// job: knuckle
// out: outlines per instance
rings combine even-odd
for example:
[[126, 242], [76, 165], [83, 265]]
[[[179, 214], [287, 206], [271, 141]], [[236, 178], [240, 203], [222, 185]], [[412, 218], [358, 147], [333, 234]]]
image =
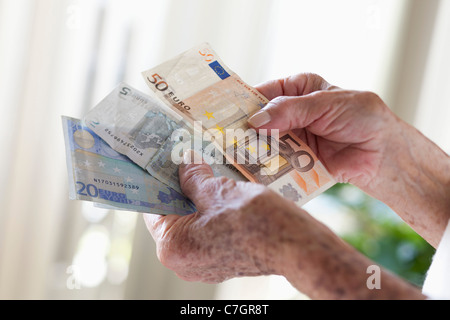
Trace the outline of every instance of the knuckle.
[[229, 183], [228, 180], [231, 180], [227, 178], [222, 176], [223, 177], [216, 177], [203, 182], [199, 187], [198, 191], [205, 195], [217, 195], [221, 189]]
[[343, 100], [344, 96], [341, 92], [329, 90], [321, 90], [310, 93], [304, 97], [305, 101], [311, 106], [317, 106], [321, 107], [328, 106], [334, 108], [338, 107], [342, 105], [341, 100]]
[[186, 169], [184, 173], [180, 179], [180, 186], [183, 192], [187, 193], [188, 196], [193, 193], [196, 193], [198, 190], [203, 189], [204, 185], [209, 185], [205, 182], [209, 180], [210, 176], [204, 172], [204, 168], [198, 167], [197, 165], [193, 165]]
[[233, 184], [234, 180], [230, 179], [225, 176], [221, 176], [214, 179], [217, 181], [215, 182], [221, 185], [227, 186], [228, 185]]
[[307, 79], [307, 80], [312, 82], [316, 84], [322, 84], [320, 83], [326, 82], [323, 77], [315, 73], [309, 72], [304, 73], [303, 74]]
[[357, 98], [359, 101], [360, 105], [364, 106], [370, 113], [375, 114], [383, 114], [386, 108], [386, 106], [383, 101], [376, 93], [369, 91], [362, 91], [357, 94]]
[[225, 199], [231, 194], [233, 194], [236, 189], [237, 184], [235, 180], [222, 176], [223, 177], [219, 177], [215, 178], [214, 185], [216, 194]]
[[194, 168], [190, 167], [184, 170], [183, 174], [180, 174], [180, 184], [183, 189], [183, 186], [190, 186], [191, 184], [195, 184], [196, 169], [195, 171]]
[[244, 183], [240, 184], [240, 188], [241, 192], [245, 192], [247, 200], [247, 205], [251, 206], [263, 204], [263, 203], [267, 203], [272, 198], [273, 192], [273, 191], [263, 185], [249, 182], [242, 182]]
[[331, 91], [323, 90], [319, 90], [314, 92], [313, 92], [306, 97], [306, 98], [313, 99], [320, 99], [320, 100], [324, 99], [328, 99], [336, 95], [335, 92]]
[[221, 177], [220, 180], [220, 184], [225, 188], [230, 189], [234, 189], [236, 187], [237, 183], [235, 180], [227, 178], [228, 177]]
[[360, 98], [365, 101], [369, 104], [378, 104], [381, 100], [379, 96], [375, 93], [370, 91], [360, 91], [359, 94]]
[[285, 105], [288, 100], [288, 97], [286, 96], [279, 96], [277, 97], [276, 97], [269, 102], [269, 107], [279, 107]]
[[315, 73], [307, 72], [309, 73], [303, 73], [302, 76], [306, 78], [307, 88], [306, 87], [306, 92], [311, 92], [319, 90], [324, 90], [331, 86], [330, 85], [323, 77]]

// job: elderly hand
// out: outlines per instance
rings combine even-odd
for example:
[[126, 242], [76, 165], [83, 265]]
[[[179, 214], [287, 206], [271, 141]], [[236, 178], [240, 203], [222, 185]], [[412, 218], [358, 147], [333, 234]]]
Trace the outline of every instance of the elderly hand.
[[369, 194], [387, 204], [432, 245], [437, 246], [450, 217], [450, 157], [414, 128], [401, 120], [392, 112], [376, 94], [362, 91], [344, 90], [331, 85], [318, 75], [310, 74], [300, 74], [289, 78], [266, 82], [256, 88], [271, 101], [262, 110], [249, 119], [249, 124], [258, 129], [278, 129], [282, 131], [293, 130], [314, 152], [338, 182], [350, 182]]
[[302, 74], [276, 81], [270, 81], [256, 87], [261, 93], [271, 100], [263, 109], [249, 119], [249, 124], [258, 129], [278, 129], [282, 131], [293, 130], [315, 153], [323, 162], [334, 177], [339, 182], [350, 182], [358, 186], [363, 187], [371, 183], [377, 176], [386, 148], [386, 142], [396, 129], [396, 119], [379, 97], [373, 93], [357, 91], [343, 90], [331, 85], [318, 75], [310, 74]]
[[294, 204], [261, 185], [248, 182], [236, 182], [224, 177], [216, 178], [207, 164], [191, 164], [192, 154], [188, 153], [179, 169], [181, 187], [183, 191], [197, 206], [198, 212], [185, 216], [168, 215], [164, 216], [148, 214], [144, 215], [145, 222], [156, 243], [158, 257], [163, 264], [174, 271], [181, 278], [186, 280], [216, 283], [233, 277], [275, 274], [283, 275], [298, 289], [313, 298], [339, 298], [344, 299], [361, 298], [423, 298], [419, 291], [401, 280], [383, 271], [379, 275], [385, 280], [383, 290], [369, 290], [367, 286], [367, 267], [374, 264], [341, 240], [330, 230]]
[[[163, 264], [176, 272], [179, 277], [191, 281], [220, 282], [231, 277], [282, 273], [283, 242], [289, 241], [293, 234], [304, 240], [305, 249], [311, 245], [312, 232], [330, 232], [326, 228], [292, 203], [285, 200], [280, 196], [262, 185], [246, 182], [239, 182], [223, 177], [215, 178], [209, 164], [193, 164], [190, 160], [190, 150], [185, 155], [184, 163], [179, 168], [180, 182], [183, 193], [193, 201], [198, 209], [196, 213], [184, 217], [173, 215], [164, 216], [154, 215], [144, 215], [146, 224], [157, 244], [157, 254]], [[296, 221], [296, 229], [292, 228]]]
[[[160, 261], [183, 279], [216, 283], [232, 277], [269, 274], [282, 274], [298, 289], [313, 298], [352, 298], [415, 299], [424, 297], [419, 290], [382, 269], [379, 275], [383, 282], [381, 290], [369, 290], [367, 268], [374, 264], [349, 246], [328, 229], [294, 204], [261, 185], [245, 182], [237, 182], [223, 177], [215, 178], [210, 167], [205, 164], [191, 164], [189, 153], [179, 171], [182, 191], [197, 205], [198, 213], [186, 216], [168, 216], [144, 215], [147, 226], [157, 244], [157, 253]], [[258, 129], [293, 130], [308, 144], [338, 181], [351, 182], [389, 205], [434, 246], [438, 243], [449, 218], [450, 170], [449, 157], [441, 150], [412, 127], [402, 121], [392, 113], [377, 95], [367, 92], [343, 90], [330, 85], [319, 76], [308, 73], [262, 84], [258, 89], [272, 101], [262, 110], [249, 119], [249, 124]]]

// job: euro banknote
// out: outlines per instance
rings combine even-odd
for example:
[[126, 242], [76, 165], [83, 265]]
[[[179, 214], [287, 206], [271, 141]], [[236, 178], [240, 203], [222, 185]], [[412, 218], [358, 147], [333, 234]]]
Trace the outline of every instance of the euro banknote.
[[267, 98], [245, 82], [236, 74], [226, 66], [209, 44], [204, 43], [187, 51], [156, 67], [143, 72], [144, 79], [149, 87], [164, 103], [191, 125], [201, 121], [202, 131], [209, 136], [219, 151], [225, 155], [227, 162], [232, 164], [250, 181], [264, 184], [300, 206], [332, 186], [335, 182], [322, 163], [306, 144], [292, 132], [284, 132], [269, 138], [263, 137], [247, 125], [247, 119], [267, 104]]
[[185, 215], [195, 212], [196, 208], [193, 203], [182, 194], [156, 179], [137, 165], [127, 157], [114, 150], [94, 132], [83, 124], [81, 120], [68, 117], [62, 117], [66, 151], [66, 157], [69, 176], [69, 198], [90, 201], [115, 208], [148, 213]]
[[[183, 151], [193, 149], [202, 154], [205, 159], [211, 164], [215, 176], [225, 176], [237, 180], [245, 180], [241, 173], [231, 165], [226, 165], [224, 161], [213, 161], [217, 158], [223, 158], [222, 154], [214, 149], [206, 149], [208, 142], [194, 137], [194, 128], [184, 121], [183, 117], [175, 113], [161, 101], [145, 94], [125, 83], [120, 83], [117, 87], [92, 109], [88, 113], [84, 118], [87, 127], [108, 143], [111, 148], [128, 157], [158, 180], [175, 190], [181, 193], [181, 188], [179, 183], [178, 166], [183, 156]], [[176, 148], [182, 144], [182, 148]]]

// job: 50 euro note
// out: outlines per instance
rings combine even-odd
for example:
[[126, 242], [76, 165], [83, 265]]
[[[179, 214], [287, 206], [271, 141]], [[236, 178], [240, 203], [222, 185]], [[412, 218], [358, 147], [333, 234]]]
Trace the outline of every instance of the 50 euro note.
[[186, 215], [196, 211], [194, 204], [182, 194], [162, 183], [143, 170], [129, 159], [114, 150], [89, 128], [82, 124], [81, 120], [68, 117], [62, 117], [66, 151], [66, 156], [69, 178], [69, 198], [74, 199], [90, 201], [112, 208], [149, 213]]
[[225, 156], [228, 163], [232, 164], [250, 181], [264, 184], [300, 206], [332, 186], [335, 182], [322, 163], [307, 145], [291, 131], [267, 138], [248, 127], [247, 119], [267, 104], [267, 98], [246, 83], [236, 74], [226, 66], [209, 44], [204, 43], [187, 51], [164, 63], [143, 73], [147, 85], [163, 102], [192, 125], [199, 122], [204, 133]]
[[[185, 149], [195, 149], [203, 154], [205, 158], [211, 157], [222, 156], [213, 150], [209, 150], [213, 154], [205, 154], [204, 149], [205, 142], [193, 143], [197, 140], [193, 137], [193, 128], [184, 121], [183, 117], [174, 112], [158, 99], [145, 94], [125, 83], [120, 83], [117, 87], [92, 109], [88, 113], [84, 118], [87, 127], [98, 135], [114, 150], [126, 156], [161, 182], [180, 193], [182, 192], [179, 182], [178, 166], [182, 159]], [[238, 180], [246, 180], [233, 166], [212, 163], [213, 172], [217, 176], [226, 176]], [[176, 149], [181, 143], [183, 148]], [[180, 150], [177, 155], [175, 150]]]

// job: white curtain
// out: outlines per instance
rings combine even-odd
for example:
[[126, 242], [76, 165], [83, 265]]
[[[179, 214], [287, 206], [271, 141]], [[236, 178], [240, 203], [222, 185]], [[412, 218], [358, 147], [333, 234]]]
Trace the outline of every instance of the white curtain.
[[450, 58], [450, 18], [450, 1], [441, 1], [436, 19], [435, 28], [433, 35], [430, 40], [430, 45], [429, 56], [426, 62], [422, 77], [423, 81], [422, 90], [419, 91], [418, 110], [415, 115], [414, 122], [419, 129], [427, 136], [439, 145], [445, 151], [450, 155]]
[[[449, 149], [450, 133], [448, 122], [450, 97], [437, 94], [435, 83], [445, 83], [448, 93], [449, 19], [449, 2], [436, 0], [420, 4], [421, 0], [319, 0], [315, 1], [269, 0], [0, 0], [0, 145], [3, 150], [0, 161], [0, 298], [19, 299], [224, 298], [274, 298], [299, 297], [284, 281], [274, 277], [236, 279], [217, 286], [183, 282], [157, 262], [153, 240], [146, 231], [140, 213], [106, 211], [78, 201], [69, 201], [61, 114], [80, 118], [122, 80], [144, 91], [148, 90], [139, 73], [203, 41], [209, 41], [228, 66], [250, 84], [305, 71], [316, 72], [338, 86], [378, 92], [404, 119], [413, 119], [420, 114], [418, 123]], [[399, 107], [408, 95], [406, 90], [393, 90], [405, 79], [406, 69], [398, 66], [406, 56], [425, 66], [427, 87], [416, 81], [410, 91], [422, 93], [420, 102], [410, 108]], [[412, 57], [404, 50], [415, 36], [409, 28], [412, 14], [434, 18], [413, 21], [422, 29], [421, 39], [432, 39], [424, 54]], [[445, 111], [448, 118], [435, 121], [434, 115]], [[440, 69], [441, 63], [445, 64], [447, 73]]]

